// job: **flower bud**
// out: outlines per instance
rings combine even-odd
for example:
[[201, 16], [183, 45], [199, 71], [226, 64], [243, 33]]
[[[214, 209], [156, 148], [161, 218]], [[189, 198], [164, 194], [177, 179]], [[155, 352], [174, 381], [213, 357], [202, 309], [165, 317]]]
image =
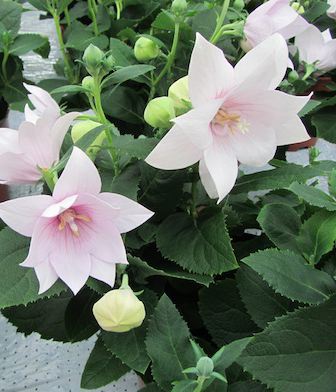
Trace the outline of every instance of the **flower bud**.
[[291, 4], [291, 6], [294, 10], [298, 12], [298, 14], [303, 14], [305, 12], [305, 8], [298, 2], [295, 2]]
[[186, 76], [179, 79], [173, 83], [170, 87], [168, 91], [168, 97], [172, 99], [174, 103], [175, 110], [180, 114], [181, 114], [188, 110], [191, 106], [190, 98], [189, 95], [188, 76]]
[[146, 122], [150, 125], [155, 128], [169, 128], [170, 124], [170, 120], [175, 117], [174, 101], [168, 97], [159, 97], [150, 101], [147, 106], [144, 113], [144, 118]]
[[90, 91], [93, 91], [94, 89], [94, 81], [93, 77], [89, 76], [86, 76], [82, 81], [82, 87], [84, 87], [86, 89]]
[[174, 0], [172, 3], [171, 10], [175, 13], [180, 13], [186, 10], [188, 5], [186, 0]]
[[249, 43], [247, 39], [242, 39], [240, 42], [240, 46], [242, 50], [246, 53], [250, 51], [252, 49], [252, 45]]
[[152, 40], [148, 38], [144, 37], [140, 37], [136, 42], [134, 48], [134, 54], [136, 58], [139, 62], [146, 62], [155, 58], [159, 56], [160, 50], [157, 44]]
[[102, 61], [104, 57], [104, 52], [93, 44], [90, 44], [85, 50], [82, 58], [87, 70], [90, 74], [95, 74], [98, 69], [101, 65]]
[[134, 328], [138, 327], [142, 324], [146, 314], [144, 304], [140, 301], [129, 287], [109, 291], [97, 302], [93, 305], [93, 314], [101, 328], [106, 331], [113, 332], [127, 332]]
[[[79, 121], [72, 127], [71, 134], [72, 139], [75, 144], [81, 137], [82, 137], [90, 131], [95, 128], [103, 124], [90, 120], [86, 120], [84, 121]], [[93, 160], [94, 160], [97, 154], [105, 139], [105, 133], [103, 130], [86, 151], [87, 155]]]
[[297, 71], [293, 70], [289, 72], [288, 77], [288, 81], [291, 83], [293, 83], [299, 79], [300, 79], [300, 77]]
[[210, 377], [214, 369], [214, 365], [212, 359], [211, 359], [208, 357], [201, 357], [197, 363], [196, 367], [198, 371], [200, 376], [206, 377]]
[[233, 4], [233, 8], [239, 11], [243, 10], [245, 6], [245, 4], [244, 0], [234, 0]]
[[109, 72], [114, 68], [115, 62], [114, 56], [110, 55], [103, 60], [103, 64], [104, 70], [107, 72]]

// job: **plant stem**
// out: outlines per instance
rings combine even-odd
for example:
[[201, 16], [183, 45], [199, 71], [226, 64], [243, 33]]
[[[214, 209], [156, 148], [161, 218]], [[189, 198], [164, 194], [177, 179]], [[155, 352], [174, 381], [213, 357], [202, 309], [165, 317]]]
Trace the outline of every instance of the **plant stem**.
[[229, 6], [230, 0], [224, 0], [221, 13], [217, 21], [216, 27], [214, 32], [211, 38], [210, 37], [210, 42], [214, 44], [217, 42], [221, 35], [220, 32], [224, 22]]
[[151, 100], [155, 94], [156, 88], [157, 85], [166, 74], [166, 73], [171, 72], [170, 71], [175, 59], [177, 47], [179, 39], [180, 26], [179, 22], [176, 22], [175, 25], [173, 41], [171, 50], [168, 56], [167, 61], [164, 67], [158, 76], [153, 82], [151, 90], [149, 97], [149, 100]]
[[65, 16], [68, 28], [70, 26], [71, 22], [68, 8], [67, 6], [64, 11]]
[[127, 274], [125, 273], [124, 275], [123, 273], [121, 285], [120, 287], [121, 289], [128, 288], [129, 288], [129, 279]]
[[6, 68], [9, 55], [9, 54], [8, 50], [4, 48], [3, 57], [1, 68], [2, 68], [2, 72], [4, 80], [5, 81], [7, 81], [7, 70]]
[[204, 377], [200, 376], [199, 376], [197, 380], [198, 385], [196, 387], [194, 390], [194, 392], [202, 392], [204, 383], [206, 379]]
[[61, 52], [63, 57], [64, 65], [64, 69], [65, 75], [71, 83], [75, 83], [75, 79], [72, 66], [71, 61], [69, 58], [69, 54], [67, 52], [63, 38], [60, 22], [60, 19], [56, 9], [52, 9], [51, 13], [53, 17], [55, 25], [57, 37], [59, 42]]
[[96, 14], [97, 10], [97, 6], [95, 2], [95, 0], [89, 0], [88, 3], [89, 9], [89, 13], [92, 19], [93, 24], [93, 28], [95, 36], [98, 36], [99, 34], [99, 32], [97, 22]]

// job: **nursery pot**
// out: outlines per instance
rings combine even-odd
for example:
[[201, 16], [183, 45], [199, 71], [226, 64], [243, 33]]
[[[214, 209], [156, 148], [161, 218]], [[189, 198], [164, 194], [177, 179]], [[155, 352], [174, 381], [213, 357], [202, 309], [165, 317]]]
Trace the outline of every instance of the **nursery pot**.
[[[0, 131], [1, 133], [1, 128], [7, 127], [8, 125], [7, 119], [8, 111], [8, 105], [6, 101], [1, 97], [0, 100]], [[5, 185], [0, 185], [0, 202], [7, 200], [8, 200], [8, 187]]]

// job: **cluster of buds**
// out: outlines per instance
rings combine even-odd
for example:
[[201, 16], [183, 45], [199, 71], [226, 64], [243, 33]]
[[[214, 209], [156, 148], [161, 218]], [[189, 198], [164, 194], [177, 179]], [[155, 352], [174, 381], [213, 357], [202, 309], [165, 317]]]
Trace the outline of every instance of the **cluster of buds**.
[[88, 73], [93, 76], [100, 75], [104, 75], [110, 72], [114, 68], [115, 61], [113, 57], [110, 52], [104, 53], [101, 49], [91, 43], [84, 52], [82, 59]]
[[144, 120], [150, 125], [155, 128], [162, 128], [166, 129], [170, 127], [172, 119], [186, 112], [191, 109], [191, 104], [189, 96], [188, 78], [187, 76], [179, 79], [171, 85], [168, 91], [168, 96], [159, 97], [152, 100], [148, 103], [144, 113]]

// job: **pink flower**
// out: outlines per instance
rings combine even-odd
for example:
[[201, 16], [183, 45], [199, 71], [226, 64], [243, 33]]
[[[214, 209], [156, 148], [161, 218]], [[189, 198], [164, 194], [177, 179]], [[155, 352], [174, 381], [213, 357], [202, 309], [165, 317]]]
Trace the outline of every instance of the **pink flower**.
[[199, 161], [199, 171], [202, 183], [211, 198], [219, 198], [219, 202], [229, 193], [235, 182], [238, 170], [238, 162], [253, 166], [262, 166], [274, 157], [277, 145], [284, 145], [310, 139], [305, 128], [297, 114], [308, 101], [310, 97], [296, 97], [275, 90], [285, 75], [288, 59], [288, 51], [286, 43], [281, 35], [275, 34], [247, 53], [233, 69], [221, 50], [208, 42], [198, 33], [191, 59], [188, 76], [190, 97], [194, 109], [174, 120], [175, 124], [147, 158], [146, 162], [155, 167], [170, 170], [183, 168], [194, 164]]
[[330, 18], [335, 19], [336, 19], [336, 0], [329, 0], [327, 1], [330, 7], [329, 8], [327, 11], [327, 14]]
[[39, 281], [40, 287], [39, 293], [46, 291], [60, 278], [69, 286], [74, 293], [78, 292], [90, 276], [103, 281], [113, 286], [115, 278], [115, 263], [127, 264], [125, 248], [120, 233], [125, 233], [139, 226], [151, 217], [153, 213], [139, 204], [121, 195], [110, 193], [100, 193], [101, 187], [101, 180], [97, 169], [88, 157], [79, 149], [75, 147], [65, 168], [56, 185], [52, 196], [42, 195], [25, 197], [4, 202], [0, 204], [0, 216], [12, 229], [25, 236], [32, 237], [29, 253], [22, 266], [34, 268]]
[[7, 128], [0, 128], [0, 183], [33, 183], [37, 181], [42, 177], [39, 168], [48, 169], [58, 162], [59, 158], [59, 153], [66, 133], [71, 123], [80, 114], [76, 112], [69, 113], [56, 119], [54, 118], [49, 118], [49, 111], [47, 110], [42, 117], [36, 119], [35, 123], [26, 121], [21, 124], [18, 131]]
[[26, 103], [25, 110], [25, 117], [27, 121], [34, 123], [41, 117], [44, 116], [48, 118], [51, 123], [56, 121], [61, 115], [61, 110], [59, 106], [55, 100], [51, 96], [48, 92], [36, 86], [30, 85], [24, 83], [24, 87], [29, 91], [28, 97], [30, 101], [35, 108], [35, 110], [30, 109], [29, 105]]
[[329, 29], [325, 30], [323, 33], [316, 27], [311, 25], [306, 30], [295, 38], [295, 46], [298, 47], [300, 60], [310, 64], [316, 63], [316, 69], [326, 72], [336, 68], [336, 39], [332, 39]]
[[247, 48], [252, 48], [270, 36], [275, 33], [280, 33], [286, 40], [293, 37], [304, 30], [308, 26], [308, 22], [302, 17], [289, 5], [290, 0], [270, 0], [258, 7], [247, 17], [244, 31], [247, 42]]

